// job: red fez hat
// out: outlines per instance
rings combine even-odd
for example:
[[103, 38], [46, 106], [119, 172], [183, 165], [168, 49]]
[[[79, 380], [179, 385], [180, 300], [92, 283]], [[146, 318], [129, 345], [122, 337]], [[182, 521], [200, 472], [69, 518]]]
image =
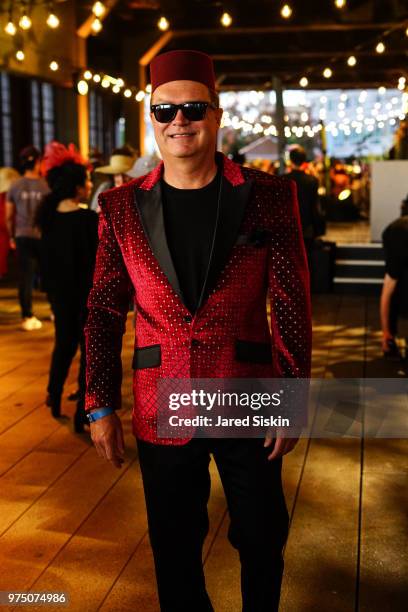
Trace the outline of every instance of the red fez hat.
[[189, 80], [199, 82], [204, 84], [211, 90], [215, 90], [215, 78], [213, 62], [210, 56], [201, 52], [190, 50], [176, 50], [161, 54], [155, 57], [150, 65], [150, 71], [152, 90], [153, 91], [159, 86], [168, 82], [180, 80]]

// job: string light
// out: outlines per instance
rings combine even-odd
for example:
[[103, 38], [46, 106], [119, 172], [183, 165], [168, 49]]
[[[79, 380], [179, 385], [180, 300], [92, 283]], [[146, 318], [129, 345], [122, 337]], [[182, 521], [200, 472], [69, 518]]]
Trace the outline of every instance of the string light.
[[23, 14], [20, 19], [19, 21], [19, 25], [21, 29], [25, 30], [29, 30], [32, 26], [32, 21], [30, 17], [28, 15], [24, 14]]
[[383, 42], [379, 42], [376, 47], [375, 49], [378, 54], [380, 54], [384, 53], [385, 49], [385, 46]]
[[101, 85], [105, 89], [110, 87], [110, 80], [108, 78], [104, 77], [102, 80]]
[[86, 80], [88, 80], [92, 79], [92, 75], [93, 76], [91, 71], [90, 70], [86, 70], [83, 75]]
[[112, 89], [113, 93], [117, 94], [118, 93], [120, 92], [120, 88], [117, 84], [115, 85], [114, 85]]
[[169, 29], [170, 25], [169, 21], [165, 18], [167, 17], [162, 16], [157, 23], [158, 28], [162, 31], [165, 31]]
[[221, 17], [220, 20], [222, 26], [227, 28], [231, 26], [233, 21], [231, 16], [228, 12], [224, 12]]
[[102, 29], [103, 26], [102, 23], [99, 18], [95, 18], [92, 23], [91, 28], [94, 34], [98, 34]]
[[93, 77], [93, 81], [96, 83], [102, 82], [101, 81], [101, 76], [99, 74], [95, 74]]
[[328, 67], [324, 69], [323, 74], [324, 78], [328, 79], [332, 77], [333, 71]]
[[336, 8], [342, 9], [343, 8], [346, 6], [346, 0], [335, 0], [335, 4]]
[[145, 92], [143, 90], [139, 90], [136, 95], [135, 98], [138, 102], [142, 101], [145, 96]]
[[347, 59], [347, 63], [350, 67], [354, 67], [357, 63], [357, 60], [355, 56], [353, 55], [352, 55]]
[[118, 78], [117, 80], [116, 78], [116, 85], [120, 88], [124, 86], [125, 84], [123, 79], [122, 78]]
[[125, 89], [124, 94], [124, 95], [126, 98], [130, 98], [132, 94], [132, 93], [131, 89]]
[[57, 71], [59, 69], [59, 65], [57, 61], [56, 62], [55, 60], [50, 62], [49, 67], [53, 72]]
[[18, 50], [15, 55], [16, 59], [21, 62], [24, 61], [25, 57], [24, 51], [20, 50]]
[[299, 83], [301, 87], [307, 87], [309, 82], [307, 78], [307, 76], [306, 78], [305, 76], [300, 79]]
[[408, 26], [405, 31], [405, 34], [408, 38]]
[[150, 94], [152, 90], [152, 86], [151, 84], [147, 84], [145, 89], [146, 93]]
[[46, 23], [50, 28], [54, 29], [58, 28], [60, 24], [60, 20], [59, 19], [55, 14], [51, 13], [48, 16]]
[[87, 81], [83, 80], [80, 80], [77, 84], [77, 90], [80, 95], [87, 95], [89, 87]]
[[98, 1], [96, 2], [95, 2], [92, 8], [92, 11], [94, 15], [98, 18], [102, 17], [105, 13], [106, 12], [106, 8], [102, 2]]
[[17, 30], [17, 29], [14, 23], [10, 20], [7, 24], [4, 29], [5, 32], [10, 35], [13, 36], [16, 34]]
[[386, 92], [386, 88], [383, 86], [382, 86], [378, 88], [378, 91], [379, 95], [384, 95]]
[[281, 16], [286, 19], [289, 19], [291, 16], [293, 11], [289, 4], [285, 4], [282, 8], [280, 12]]

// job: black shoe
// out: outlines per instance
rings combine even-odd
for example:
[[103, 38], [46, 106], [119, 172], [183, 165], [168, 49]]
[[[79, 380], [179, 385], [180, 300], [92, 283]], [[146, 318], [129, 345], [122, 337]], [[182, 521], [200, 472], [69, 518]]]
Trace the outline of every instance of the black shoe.
[[384, 357], [391, 360], [396, 361], [402, 360], [402, 356], [396, 343], [394, 339], [389, 339], [387, 342], [387, 351], [383, 351]]
[[49, 393], [46, 398], [46, 405], [51, 408], [51, 413], [54, 418], [60, 418], [61, 416], [61, 397], [59, 396], [53, 396]]

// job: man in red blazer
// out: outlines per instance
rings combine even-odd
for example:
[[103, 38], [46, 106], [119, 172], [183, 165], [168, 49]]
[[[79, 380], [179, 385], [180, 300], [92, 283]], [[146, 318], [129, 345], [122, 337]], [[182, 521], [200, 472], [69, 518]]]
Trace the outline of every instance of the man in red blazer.
[[[283, 566], [282, 551], [287, 536], [288, 516], [281, 484], [281, 459], [297, 442], [281, 435], [273, 439], [237, 439], [159, 438], [157, 431], [157, 382], [164, 378], [306, 378], [310, 376], [311, 326], [307, 267], [293, 182], [239, 166], [216, 151], [217, 133], [221, 120], [212, 61], [207, 55], [193, 51], [174, 51], [157, 56], [151, 64], [152, 99], [151, 114], [155, 135], [163, 160], [151, 173], [101, 195], [100, 239], [94, 283], [89, 299], [89, 316], [87, 326], [87, 410], [90, 416], [92, 438], [99, 454], [119, 468], [123, 460], [123, 436], [119, 417], [121, 377], [121, 344], [130, 300], [134, 300], [136, 314], [133, 427], [137, 440], [147, 508], [149, 533], [154, 556], [161, 612], [207, 612], [213, 610], [205, 586], [201, 551], [208, 529], [207, 505], [210, 489], [208, 466], [211, 453], [217, 465], [225, 491], [231, 522], [228, 538], [239, 553], [242, 568], [241, 585], [244, 612], [270, 612], [278, 609]], [[266, 310], [267, 295], [271, 304], [271, 333], [268, 324]]]

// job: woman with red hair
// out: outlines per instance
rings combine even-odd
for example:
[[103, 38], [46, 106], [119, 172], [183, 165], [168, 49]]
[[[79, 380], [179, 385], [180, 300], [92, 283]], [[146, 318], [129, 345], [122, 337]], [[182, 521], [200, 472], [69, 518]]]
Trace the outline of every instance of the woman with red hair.
[[37, 212], [36, 223], [41, 232], [42, 275], [44, 288], [51, 303], [55, 319], [55, 344], [52, 356], [49, 376], [47, 404], [51, 407], [52, 415], [58, 419], [61, 415], [61, 399], [64, 385], [73, 359], [79, 346], [81, 351], [79, 378], [79, 396], [74, 421], [75, 432], [82, 432], [85, 421], [84, 405], [85, 385], [85, 351], [83, 331], [87, 313], [86, 304], [89, 291], [91, 287], [97, 246], [97, 233], [98, 219], [97, 214], [80, 204], [88, 199], [92, 185], [89, 176], [88, 165], [72, 144], [67, 148], [60, 143], [52, 142], [46, 146], [44, 161], [47, 182], [51, 191], [44, 198]]

